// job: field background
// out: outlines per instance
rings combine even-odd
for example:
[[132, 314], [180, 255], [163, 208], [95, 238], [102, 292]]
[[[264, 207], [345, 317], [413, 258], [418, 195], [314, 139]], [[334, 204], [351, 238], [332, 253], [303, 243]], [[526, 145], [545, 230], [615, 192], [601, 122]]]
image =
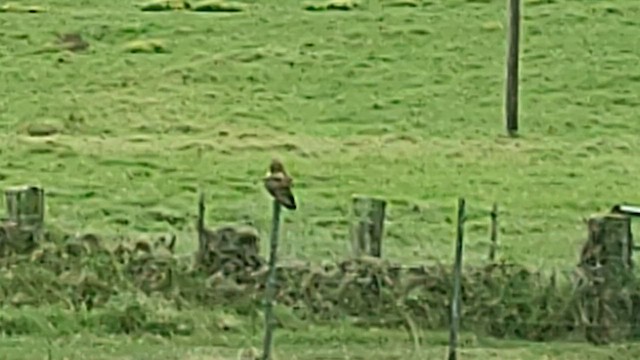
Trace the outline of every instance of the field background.
[[[639, 171], [640, 5], [637, 1], [524, 0], [521, 78], [521, 136], [516, 140], [503, 136], [502, 101], [506, 28], [505, 1], [422, 0], [417, 7], [390, 6], [399, 2], [370, 0], [354, 11], [305, 12], [302, 2], [290, 0], [246, 1], [250, 10], [231, 14], [180, 12], [142, 13], [133, 1], [53, 0], [28, 3], [48, 9], [38, 14], [0, 13], [0, 186], [39, 183], [48, 191], [48, 222], [72, 231], [148, 235], [170, 231], [178, 233], [180, 251], [190, 252], [196, 247], [194, 226], [198, 185], [207, 189], [209, 226], [241, 222], [253, 223], [266, 238], [270, 204], [260, 182], [271, 156], [281, 156], [295, 180], [300, 210], [286, 214], [281, 243], [282, 258], [320, 261], [343, 257], [348, 250], [348, 213], [352, 193], [382, 196], [390, 201], [383, 252], [385, 257], [405, 264], [452, 257], [456, 197], [466, 196], [470, 214], [465, 260], [473, 263], [487, 256], [488, 211], [495, 200], [501, 205], [500, 256], [535, 266], [571, 268], [586, 231], [581, 219], [621, 201], [640, 202], [634, 175]], [[34, 53], [55, 39], [54, 32], [78, 32], [91, 43], [87, 53]], [[566, 355], [552, 356], [545, 350], [521, 350], [522, 355], [471, 351], [465, 358], [573, 358], [575, 351], [569, 346]], [[125, 48], [131, 41], [163, 40], [165, 53], [129, 53]], [[7, 359], [25, 358], [24, 352], [1, 351]], [[7, 340], [2, 347], [34, 346]]]

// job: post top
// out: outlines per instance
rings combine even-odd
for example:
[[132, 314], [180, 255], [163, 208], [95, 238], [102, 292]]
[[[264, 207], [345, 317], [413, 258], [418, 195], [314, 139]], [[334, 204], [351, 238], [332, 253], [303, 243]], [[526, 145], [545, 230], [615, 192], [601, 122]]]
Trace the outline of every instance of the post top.
[[623, 219], [627, 219], [630, 217], [626, 214], [622, 213], [601, 213], [597, 214], [594, 214], [589, 217], [588, 220], [607, 219], [619, 219], [619, 220]]
[[5, 188], [5, 192], [8, 193], [14, 193], [30, 191], [37, 190], [42, 190], [42, 187], [41, 187], [37, 185], [16, 185], [18, 186], [14, 186]]
[[623, 214], [633, 216], [640, 216], [640, 206], [621, 204], [617, 204], [611, 208], [611, 213], [619, 214]]

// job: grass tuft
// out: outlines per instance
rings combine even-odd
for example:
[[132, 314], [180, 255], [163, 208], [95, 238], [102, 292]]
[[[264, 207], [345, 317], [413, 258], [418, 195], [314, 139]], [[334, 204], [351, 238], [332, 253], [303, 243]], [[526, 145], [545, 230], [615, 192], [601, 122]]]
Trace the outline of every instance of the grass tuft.
[[45, 120], [41, 121], [34, 121], [23, 124], [23, 130], [28, 136], [35, 137], [43, 137], [55, 135], [60, 133], [64, 131], [64, 125], [58, 121], [52, 120]]
[[221, 0], [206, 0], [194, 4], [192, 10], [198, 12], [240, 12], [245, 11], [247, 7], [245, 4], [237, 2], [232, 2]]
[[8, 2], [0, 5], [0, 13], [42, 13], [47, 11], [44, 7], [33, 5], [26, 5], [14, 2]]
[[134, 40], [126, 43], [123, 48], [125, 52], [134, 53], [145, 53], [149, 54], [158, 53], [168, 53], [169, 51], [166, 45], [166, 41], [159, 39], [147, 39], [143, 40]]
[[190, 9], [191, 7], [190, 3], [186, 1], [182, 0], [155, 0], [139, 5], [140, 10], [149, 12], [172, 11]]
[[335, 10], [346, 11], [353, 10], [360, 7], [360, 1], [356, 0], [330, 0], [323, 3], [309, 3], [305, 4], [304, 9], [310, 11], [320, 11]]
[[382, 3], [386, 7], [403, 7], [416, 8], [420, 6], [422, 1], [418, 0], [392, 0], [388, 1]]

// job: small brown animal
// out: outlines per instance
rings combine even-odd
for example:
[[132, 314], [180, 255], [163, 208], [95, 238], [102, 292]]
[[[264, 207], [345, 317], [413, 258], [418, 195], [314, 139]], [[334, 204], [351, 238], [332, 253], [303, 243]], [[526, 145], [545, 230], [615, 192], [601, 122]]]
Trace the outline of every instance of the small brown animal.
[[294, 210], [297, 209], [297, 205], [291, 189], [293, 185], [293, 179], [287, 174], [281, 161], [277, 159], [273, 159], [270, 166], [270, 169], [265, 178], [263, 179], [265, 187], [271, 196], [281, 205], [290, 210]]

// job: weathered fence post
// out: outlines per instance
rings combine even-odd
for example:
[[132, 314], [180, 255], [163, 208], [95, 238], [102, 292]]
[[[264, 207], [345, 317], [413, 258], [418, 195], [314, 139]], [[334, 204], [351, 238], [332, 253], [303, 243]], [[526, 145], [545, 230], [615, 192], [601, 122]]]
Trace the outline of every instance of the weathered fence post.
[[196, 225], [198, 237], [198, 245], [199, 253], [202, 254], [205, 252], [205, 221], [204, 216], [205, 218], [205, 196], [203, 191], [201, 191], [199, 196], [198, 205], [198, 210], [197, 221]]
[[354, 254], [356, 257], [364, 254], [378, 258], [382, 256], [382, 242], [384, 227], [385, 214], [387, 202], [385, 200], [365, 197], [354, 196], [352, 201], [353, 209], [354, 221], [352, 225], [352, 246]]
[[277, 269], [277, 255], [281, 206], [277, 200], [273, 200], [272, 222], [272, 226], [270, 238], [270, 253], [268, 263], [268, 271], [266, 287], [265, 302], [265, 331], [263, 349], [262, 360], [270, 360], [273, 340], [273, 335], [275, 328], [275, 322], [273, 318], [273, 303], [275, 298]]
[[453, 270], [453, 289], [451, 301], [451, 316], [449, 344], [449, 351], [448, 360], [457, 360], [457, 350], [458, 334], [460, 318], [460, 303], [461, 281], [463, 247], [465, 214], [465, 199], [461, 197], [458, 201], [457, 226], [457, 233], [455, 249], [455, 261]]
[[[31, 185], [25, 185], [5, 189], [5, 198], [7, 213], [7, 219], [14, 223], [15, 227], [10, 226], [4, 228], [0, 228], [0, 253], [12, 247], [14, 251], [23, 252], [32, 249], [38, 244], [44, 234], [45, 208], [45, 196], [44, 189], [40, 187]], [[10, 237], [12, 227], [16, 230]]]
[[489, 259], [492, 263], [495, 261], [496, 253], [498, 245], [497, 243], [498, 233], [498, 224], [497, 220], [498, 216], [498, 207], [497, 203], [494, 203], [490, 215], [491, 222], [490, 237], [491, 245], [490, 243]]
[[[636, 206], [624, 205], [619, 204], [614, 206], [611, 210], [611, 214], [623, 214], [630, 217], [640, 217], [640, 207]], [[627, 242], [626, 257], [628, 258], [627, 262], [629, 267], [633, 268], [633, 251], [640, 249], [634, 242], [633, 238], [633, 234], [630, 232], [628, 241]]]
[[[631, 337], [637, 338], [640, 334], [640, 294], [637, 284], [631, 294], [631, 302], [633, 309], [630, 319], [631, 325]], [[624, 214], [631, 217], [640, 217], [640, 206], [617, 204], [611, 209], [611, 213]], [[634, 268], [633, 255], [634, 251], [640, 250], [640, 246], [635, 243], [633, 237], [632, 233], [629, 235], [627, 261], [631, 274], [635, 274]]]
[[44, 189], [37, 186], [29, 185], [14, 187], [5, 189], [5, 199], [8, 217], [20, 225], [24, 224], [40, 228], [44, 222], [45, 205], [44, 201], [45, 197]]
[[517, 136], [519, 126], [518, 115], [518, 102], [519, 92], [518, 88], [519, 78], [518, 74], [519, 70], [519, 54], [520, 32], [520, 16], [521, 0], [509, 0], [509, 17], [508, 40], [506, 81], [505, 100], [505, 111], [507, 132], [509, 136]]
[[630, 299], [624, 290], [633, 275], [631, 269], [631, 222], [628, 216], [620, 214], [606, 214], [589, 218], [587, 222], [588, 226], [588, 238], [582, 250], [580, 264], [588, 280], [584, 301], [588, 323], [585, 334], [588, 341], [597, 344], [606, 344], [613, 340], [620, 340], [625, 338], [629, 335], [631, 328], [630, 320], [633, 309], [629, 307]]

